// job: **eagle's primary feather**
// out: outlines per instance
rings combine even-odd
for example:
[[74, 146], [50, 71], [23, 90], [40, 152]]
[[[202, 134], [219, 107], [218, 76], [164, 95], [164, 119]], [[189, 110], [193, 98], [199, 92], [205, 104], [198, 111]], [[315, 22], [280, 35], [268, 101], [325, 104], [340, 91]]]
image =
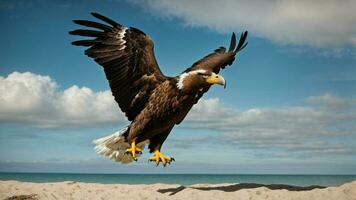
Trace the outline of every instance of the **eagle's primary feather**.
[[229, 51], [222, 47], [198, 61], [180, 75], [175, 77], [168, 77], [161, 72], [154, 55], [154, 46], [151, 38], [142, 31], [136, 28], [123, 26], [113, 20], [97, 13], [92, 13], [92, 15], [106, 24], [84, 20], [73, 20], [76, 24], [94, 29], [80, 29], [68, 32], [73, 35], [90, 37], [91, 38], [72, 42], [73, 45], [89, 47], [85, 53], [103, 67], [107, 79], [116, 102], [131, 123], [127, 128], [120, 132], [107, 137], [96, 140], [98, 152], [116, 161], [125, 163], [133, 160], [124, 155], [123, 147], [127, 148], [133, 141], [142, 146], [148, 142], [150, 153], [161, 149], [162, 145], [175, 124], [179, 124], [185, 117], [192, 107], [210, 87], [213, 83], [226, 84], [224, 80], [218, 75], [220, 69], [233, 63], [236, 54], [246, 46], [247, 31], [243, 33], [236, 48], [236, 39], [233, 32]]

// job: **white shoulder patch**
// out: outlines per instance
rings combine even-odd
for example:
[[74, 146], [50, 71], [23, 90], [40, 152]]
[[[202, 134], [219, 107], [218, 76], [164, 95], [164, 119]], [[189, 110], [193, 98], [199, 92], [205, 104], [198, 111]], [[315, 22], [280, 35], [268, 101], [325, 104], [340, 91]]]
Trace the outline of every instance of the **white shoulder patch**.
[[183, 89], [184, 85], [183, 82], [186, 77], [192, 74], [205, 73], [206, 73], [206, 70], [202, 69], [198, 69], [198, 70], [191, 71], [183, 73], [180, 75], [177, 83], [177, 88], [179, 89]]
[[123, 46], [118, 50], [122, 50], [126, 48], [126, 45], [124, 45], [126, 42], [123, 38], [124, 38], [126, 31], [128, 28], [124, 27], [119, 33], [118, 31], [118, 37], [121, 45], [122, 44]]

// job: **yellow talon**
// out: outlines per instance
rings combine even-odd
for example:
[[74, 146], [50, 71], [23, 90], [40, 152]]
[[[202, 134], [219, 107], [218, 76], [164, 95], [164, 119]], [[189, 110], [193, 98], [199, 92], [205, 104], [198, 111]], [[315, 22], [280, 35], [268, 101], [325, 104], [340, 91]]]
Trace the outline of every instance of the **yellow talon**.
[[161, 161], [164, 167], [165, 165], [166, 167], [167, 162], [169, 165], [170, 163], [171, 162], [176, 160], [172, 157], [169, 157], [162, 154], [159, 150], [155, 150], [154, 154], [155, 155], [151, 157], [150, 156], [149, 161], [155, 161], [157, 165], [158, 166]]
[[131, 144], [131, 148], [128, 148], [126, 151], [126, 153], [128, 153], [132, 155], [132, 159], [133, 157], [135, 161], [136, 159], [136, 153], [138, 154], [142, 154], [142, 149], [141, 149], [137, 147], [136, 148], [135, 142], [132, 142]]

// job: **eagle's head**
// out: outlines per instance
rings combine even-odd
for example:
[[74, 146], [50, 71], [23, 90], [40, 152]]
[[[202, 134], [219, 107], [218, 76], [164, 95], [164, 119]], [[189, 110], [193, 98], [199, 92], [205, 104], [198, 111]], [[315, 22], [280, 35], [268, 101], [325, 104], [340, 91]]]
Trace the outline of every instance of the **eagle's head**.
[[224, 89], [226, 86], [226, 82], [224, 78], [222, 76], [211, 71], [206, 70], [202, 69], [196, 69], [198, 70], [194, 70], [182, 73], [178, 78], [178, 80], [177, 85], [178, 89], [188, 93], [193, 93], [210, 86], [214, 84], [224, 85]]

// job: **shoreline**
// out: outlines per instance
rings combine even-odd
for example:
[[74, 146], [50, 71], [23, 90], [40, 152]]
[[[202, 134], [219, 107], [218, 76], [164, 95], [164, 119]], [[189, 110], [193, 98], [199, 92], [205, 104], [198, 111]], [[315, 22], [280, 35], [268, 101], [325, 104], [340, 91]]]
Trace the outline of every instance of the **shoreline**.
[[44, 183], [23, 182], [13, 181], [0, 181], [0, 199], [28, 199], [32, 200], [41, 199], [184, 199], [237, 199], [235, 198], [244, 199], [313, 199], [317, 200], [332, 199], [347, 199], [356, 200], [356, 181], [351, 182], [335, 187], [311, 186], [303, 187], [290, 185], [276, 184], [263, 184], [247, 183], [233, 184], [229, 183], [219, 184], [196, 184], [188, 186], [184, 186], [177, 184], [164, 184], [160, 183], [152, 184], [112, 184], [88, 183], [71, 181]]

